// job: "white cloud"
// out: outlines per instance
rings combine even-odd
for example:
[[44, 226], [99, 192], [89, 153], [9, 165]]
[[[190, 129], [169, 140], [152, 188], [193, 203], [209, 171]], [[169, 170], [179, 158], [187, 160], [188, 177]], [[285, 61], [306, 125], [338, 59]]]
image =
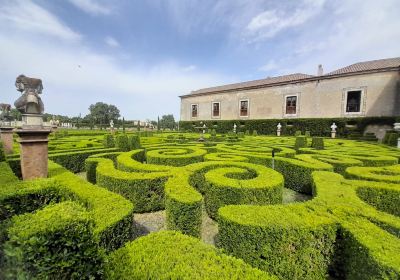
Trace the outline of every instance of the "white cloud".
[[73, 5], [87, 13], [93, 15], [107, 15], [111, 13], [111, 8], [103, 5], [98, 1], [94, 0], [69, 0]]
[[110, 36], [107, 36], [105, 39], [106, 44], [111, 47], [119, 47], [120, 45], [118, 41], [114, 38]]
[[23, 0], [19, 0], [15, 1], [7, 1], [0, 6], [0, 24], [4, 26], [12, 27], [22, 31], [30, 32], [52, 36], [64, 40], [74, 41], [80, 39], [81, 35], [75, 32], [46, 10], [29, 0], [21, 1]]
[[309, 0], [305, 1], [303, 0], [301, 6], [297, 8], [293, 11], [289, 10], [279, 9], [266, 10], [253, 17], [248, 24], [246, 28], [249, 34], [255, 41], [269, 38], [273, 37], [283, 30], [301, 25], [308, 21], [313, 17], [321, 12], [324, 2], [323, 0], [317, 1], [313, 1]]
[[197, 66], [195, 65], [189, 65], [187, 66], [182, 69], [184, 72], [188, 72], [193, 71], [197, 69]]
[[274, 61], [276, 60], [270, 60], [268, 63], [260, 67], [259, 70], [262, 71], [268, 72], [272, 70], [278, 69], [279, 67], [279, 65]]

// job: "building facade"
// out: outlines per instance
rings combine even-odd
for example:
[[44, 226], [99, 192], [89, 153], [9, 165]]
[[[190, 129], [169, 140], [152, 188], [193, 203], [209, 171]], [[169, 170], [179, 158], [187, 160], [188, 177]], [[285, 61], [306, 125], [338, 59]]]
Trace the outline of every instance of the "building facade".
[[189, 94], [181, 96], [181, 121], [214, 120], [278, 119], [293, 118], [382, 117], [400, 115], [400, 57], [357, 63], [326, 74], [322, 74], [322, 69], [320, 65], [318, 75], [314, 76], [300, 73], [234, 84], [202, 89], [193, 91]]

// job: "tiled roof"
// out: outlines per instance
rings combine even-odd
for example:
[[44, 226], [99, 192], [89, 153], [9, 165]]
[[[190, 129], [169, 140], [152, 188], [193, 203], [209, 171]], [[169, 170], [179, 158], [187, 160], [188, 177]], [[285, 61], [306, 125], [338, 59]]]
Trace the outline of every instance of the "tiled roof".
[[198, 95], [212, 93], [235, 90], [238, 90], [248, 88], [264, 86], [271, 86], [277, 84], [299, 82], [309, 79], [316, 78], [320, 79], [329, 78], [332, 76], [372, 71], [377, 70], [382, 70], [390, 68], [400, 68], [400, 57], [395, 58], [390, 58], [357, 63], [348, 66], [328, 73], [321, 76], [316, 76], [300, 73], [291, 74], [287, 75], [274, 77], [270, 77], [263, 79], [231, 84], [201, 89], [193, 91], [189, 94], [184, 96]]
[[192, 91], [190, 95], [194, 95], [199, 94], [211, 92], [217, 92], [243, 88], [254, 87], [273, 84], [291, 82], [309, 78], [314, 76], [310, 75], [299, 73], [274, 77], [270, 77], [263, 79], [250, 81], [225, 85], [213, 87], [200, 89], [195, 91]]
[[392, 58], [376, 60], [356, 63], [337, 70], [331, 72], [324, 75], [324, 76], [328, 76], [344, 74], [354, 73], [367, 71], [378, 70], [389, 68], [391, 68], [400, 67], [400, 57], [396, 57], [398, 58]]

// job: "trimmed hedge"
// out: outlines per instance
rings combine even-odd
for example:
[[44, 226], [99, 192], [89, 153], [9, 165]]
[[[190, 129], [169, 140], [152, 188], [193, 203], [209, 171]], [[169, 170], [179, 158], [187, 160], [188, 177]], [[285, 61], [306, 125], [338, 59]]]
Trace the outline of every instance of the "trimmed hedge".
[[137, 135], [133, 135], [129, 137], [130, 146], [130, 150], [140, 149], [141, 147], [140, 141], [140, 137]]
[[283, 279], [319, 279], [326, 278], [328, 271], [341, 279], [364, 279], [367, 274], [369, 279], [398, 279], [400, 275], [400, 257], [398, 253], [400, 249], [400, 220], [366, 205], [357, 195], [358, 186], [337, 174], [319, 171], [313, 173], [315, 199], [302, 204], [283, 206], [226, 206], [219, 209], [219, 231], [218, 246], [222, 247], [226, 252], [242, 259], [254, 266], [274, 274]]
[[4, 246], [4, 250], [6, 257], [6, 275], [22, 279], [29, 279], [33, 278], [42, 279], [54, 279], [60, 277], [66, 279], [93, 279], [101, 276], [102, 272], [103, 253], [98, 241], [93, 233], [93, 222], [84, 208], [77, 204], [72, 202], [66, 202], [51, 206], [32, 214], [27, 214], [13, 217], [8, 233], [9, 239]]
[[185, 147], [180, 147], [172, 148], [162, 148], [154, 150], [148, 150], [146, 154], [147, 163], [152, 164], [164, 165], [177, 166], [184, 166], [192, 163], [199, 162], [203, 161], [203, 157], [207, 152], [206, 150], [195, 147]]
[[297, 136], [296, 139], [294, 148], [296, 149], [294, 150], [299, 150], [301, 148], [307, 147], [307, 138], [304, 136]]
[[104, 135], [103, 144], [105, 148], [113, 148], [115, 147], [115, 143], [114, 136], [110, 134], [106, 134]]
[[190, 280], [195, 279], [233, 279], [239, 280], [246, 279], [278, 279], [252, 267], [241, 260], [225, 255], [212, 246], [207, 245], [192, 237], [186, 236], [176, 232], [170, 231], [163, 231], [158, 233], [154, 233], [130, 243], [113, 253], [109, 258], [106, 269], [106, 279], [186, 279]]
[[312, 140], [311, 147], [317, 150], [323, 150], [324, 148], [324, 139], [321, 137], [312, 137]]
[[400, 184], [400, 165], [392, 165], [394, 166], [372, 167], [361, 167], [357, 166], [353, 167], [346, 168], [346, 175], [348, 178], [365, 180], [372, 181], [377, 181]]
[[0, 139], [0, 162], [2, 162], [6, 160], [6, 159], [3, 147], [3, 144]]
[[[269, 119], [247, 120], [209, 120], [187, 121], [180, 121], [179, 126], [181, 130], [190, 131], [195, 131], [194, 128], [199, 127], [201, 122], [208, 127], [212, 127], [219, 133], [226, 133], [232, 130], [233, 125], [236, 123], [241, 123], [237, 130], [245, 132], [247, 130], [253, 131], [256, 130], [258, 134], [269, 135], [276, 135], [276, 125], [281, 122], [282, 128], [282, 135], [293, 135], [299, 130], [303, 132], [308, 131], [314, 136], [330, 136], [330, 127], [334, 121], [337, 126], [337, 135], [342, 136], [346, 136], [353, 131], [356, 131], [362, 134], [367, 125], [373, 124], [388, 125], [392, 126], [396, 121], [396, 117], [364, 117], [362, 118], [333, 118], [281, 119]], [[350, 124], [355, 126], [355, 129], [353, 128], [346, 127], [346, 124]]]
[[130, 151], [130, 145], [128, 137], [126, 134], [121, 134], [123, 135], [118, 135], [116, 138], [116, 147], [120, 150], [124, 152]]

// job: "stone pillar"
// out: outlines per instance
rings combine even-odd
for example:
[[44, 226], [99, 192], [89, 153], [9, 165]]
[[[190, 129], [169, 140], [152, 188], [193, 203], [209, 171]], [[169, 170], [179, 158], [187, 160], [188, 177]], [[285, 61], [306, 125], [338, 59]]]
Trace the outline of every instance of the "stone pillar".
[[23, 180], [27, 180], [37, 178], [46, 178], [48, 175], [48, 136], [51, 131], [44, 129], [17, 129], [16, 132], [20, 138], [18, 141], [20, 144], [20, 152], [21, 166], [22, 176]]
[[281, 136], [281, 130], [277, 130], [277, 136]]
[[13, 153], [13, 128], [11, 127], [1, 127], [0, 130], [0, 137], [3, 144], [4, 153], [7, 155], [9, 155]]
[[331, 138], [336, 138], [336, 131], [331, 131]]

